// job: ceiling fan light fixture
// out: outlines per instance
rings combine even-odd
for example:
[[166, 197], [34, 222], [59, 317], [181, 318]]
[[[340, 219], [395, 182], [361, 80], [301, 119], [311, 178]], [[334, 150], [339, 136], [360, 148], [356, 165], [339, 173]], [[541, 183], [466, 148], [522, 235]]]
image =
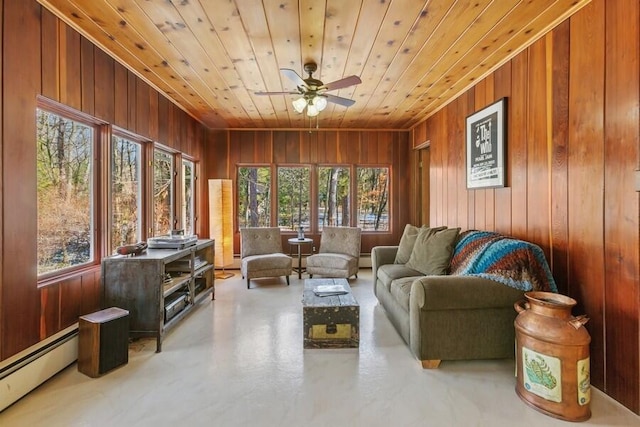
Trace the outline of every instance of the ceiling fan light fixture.
[[327, 104], [327, 100], [325, 97], [317, 95], [313, 99], [313, 104], [317, 109], [319, 112], [324, 110], [326, 108]]
[[307, 101], [304, 97], [300, 97], [292, 102], [293, 107], [298, 113], [302, 113], [307, 105]]
[[307, 107], [307, 114], [309, 117], [313, 117], [318, 115], [319, 114], [319, 110], [316, 106], [311, 103], [309, 103], [309, 105]]

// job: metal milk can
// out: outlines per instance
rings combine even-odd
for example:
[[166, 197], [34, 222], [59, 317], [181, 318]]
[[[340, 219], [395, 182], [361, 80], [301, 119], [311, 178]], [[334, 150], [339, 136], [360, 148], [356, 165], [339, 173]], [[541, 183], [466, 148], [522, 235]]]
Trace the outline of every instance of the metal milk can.
[[548, 292], [525, 292], [525, 299], [515, 303], [514, 307], [519, 314], [514, 321], [516, 336], [516, 393], [525, 403], [550, 416], [569, 421], [583, 421], [590, 418], [590, 359], [589, 346], [591, 339], [584, 325], [589, 319], [585, 316], [573, 316], [570, 309], [577, 304], [575, 300], [564, 295]]

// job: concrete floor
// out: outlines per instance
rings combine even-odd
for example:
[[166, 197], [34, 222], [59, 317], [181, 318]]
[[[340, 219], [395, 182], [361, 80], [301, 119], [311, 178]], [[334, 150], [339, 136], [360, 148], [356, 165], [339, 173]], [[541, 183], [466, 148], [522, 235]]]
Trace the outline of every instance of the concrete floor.
[[[161, 353], [155, 353], [155, 339], [141, 339], [130, 344], [129, 363], [97, 379], [90, 378], [78, 372], [75, 363], [8, 408], [0, 414], [0, 426], [186, 426], [515, 426], [565, 426], [570, 424], [543, 414], [524, 404], [515, 393], [514, 364], [513, 360], [442, 362], [438, 370], [424, 370], [394, 329], [372, 292], [372, 277], [369, 269], [364, 269], [350, 283], [360, 306], [360, 349], [302, 349], [302, 282], [293, 274], [288, 288], [283, 278], [254, 280], [250, 291], [236, 270], [234, 278], [216, 281], [216, 300], [205, 302], [166, 336]], [[615, 426], [640, 426], [640, 418], [599, 391], [592, 388], [591, 419], [580, 425]]]

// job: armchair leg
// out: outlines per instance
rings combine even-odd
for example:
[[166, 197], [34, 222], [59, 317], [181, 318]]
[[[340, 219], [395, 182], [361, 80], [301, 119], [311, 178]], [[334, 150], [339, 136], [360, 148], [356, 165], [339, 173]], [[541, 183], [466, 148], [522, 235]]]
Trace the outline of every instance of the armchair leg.
[[423, 360], [421, 361], [423, 369], [436, 369], [438, 368], [440, 363], [441, 363], [441, 360]]
[[313, 274], [309, 274], [309, 277], [312, 278], [313, 278]]
[[247, 278], [247, 289], [250, 289], [250, 280], [251, 279]]
[[286, 276], [286, 280], [288, 287], [290, 284], [290, 280], [289, 276]]

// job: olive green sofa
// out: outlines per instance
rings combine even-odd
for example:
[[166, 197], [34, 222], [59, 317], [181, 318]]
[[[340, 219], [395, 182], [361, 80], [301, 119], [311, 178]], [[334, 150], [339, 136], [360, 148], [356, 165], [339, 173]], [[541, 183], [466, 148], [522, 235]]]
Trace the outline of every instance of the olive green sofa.
[[[437, 368], [442, 360], [514, 358], [515, 334], [513, 323], [517, 314], [513, 304], [522, 299], [526, 290], [556, 290], [548, 265], [540, 248], [532, 244], [490, 232], [479, 232], [472, 230], [462, 233], [457, 229], [426, 229], [408, 225], [399, 246], [376, 246], [371, 252], [374, 283], [374, 292], [389, 319], [415, 356], [421, 361], [424, 368]], [[496, 262], [485, 258], [497, 255], [491, 248], [499, 243], [500, 253]], [[446, 234], [447, 238], [434, 243], [435, 237]], [[433, 259], [439, 258], [437, 265], [427, 266]], [[423, 244], [432, 238], [430, 248]], [[422, 259], [414, 255], [420, 251]]]

